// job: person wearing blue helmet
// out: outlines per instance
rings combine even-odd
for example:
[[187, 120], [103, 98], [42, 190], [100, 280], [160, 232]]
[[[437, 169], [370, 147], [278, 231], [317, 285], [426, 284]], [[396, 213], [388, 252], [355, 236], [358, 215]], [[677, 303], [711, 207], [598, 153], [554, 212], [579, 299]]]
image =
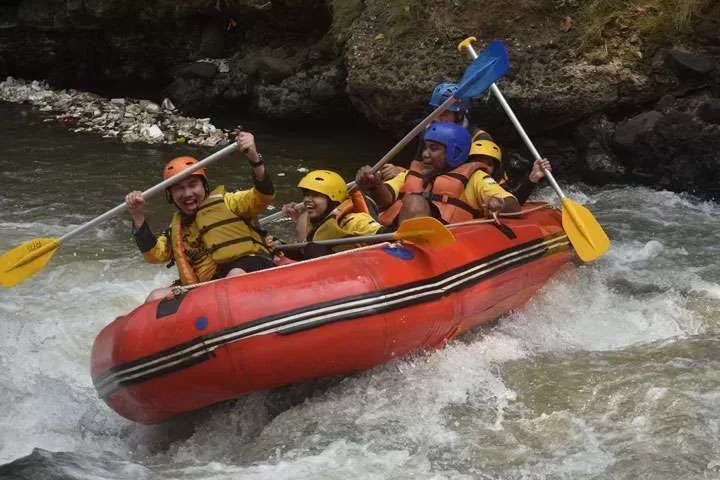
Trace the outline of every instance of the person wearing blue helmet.
[[[469, 115], [471, 104], [471, 100], [457, 98], [444, 110], [437, 115], [433, 120], [440, 121], [453, 122], [461, 125], [471, 133], [477, 130], [475, 125], [471, 125]], [[459, 87], [456, 83], [443, 82], [436, 85], [428, 101], [428, 108], [434, 110], [445, 102], [448, 98], [456, 93]], [[390, 163], [386, 163], [377, 174], [380, 177], [385, 181], [400, 173], [404, 168]], [[422, 161], [422, 152], [424, 147], [423, 134], [419, 134], [417, 145], [414, 149], [415, 153], [412, 159]], [[492, 140], [488, 133], [479, 130], [486, 135]]]
[[[437, 121], [452, 122], [461, 125], [471, 134], [475, 129], [475, 126], [470, 124], [469, 114], [472, 100], [456, 98], [446, 109], [438, 114], [433, 120]], [[458, 89], [458, 84], [445, 82], [437, 85], [433, 91], [428, 102], [428, 106], [434, 110], [445, 102], [449, 97], [454, 95]], [[418, 147], [416, 152], [415, 159], [421, 160], [424, 147], [423, 138], [423, 133], [419, 138]]]
[[370, 167], [362, 167], [356, 178], [359, 188], [372, 197], [383, 212], [380, 219], [383, 224], [390, 225], [409, 218], [430, 215], [446, 223], [455, 223], [493, 215], [501, 212], [505, 213], [518, 211], [520, 206], [516, 198], [500, 186], [493, 177], [483, 171], [481, 162], [468, 162], [471, 140], [469, 133], [460, 125], [453, 122], [435, 121], [425, 131], [423, 142], [422, 161], [414, 160], [408, 170], [385, 182], [378, 181], [379, 177], [363, 175]]
[[[435, 119], [441, 121], [449, 121], [461, 124], [467, 128], [468, 120], [468, 116], [470, 109], [470, 101], [459, 98], [449, 105], [445, 111], [440, 113]], [[435, 88], [428, 102], [429, 106], [436, 108], [443, 104], [448, 98], [456, 93], [458, 89], [458, 85], [454, 83], [440, 83]]]

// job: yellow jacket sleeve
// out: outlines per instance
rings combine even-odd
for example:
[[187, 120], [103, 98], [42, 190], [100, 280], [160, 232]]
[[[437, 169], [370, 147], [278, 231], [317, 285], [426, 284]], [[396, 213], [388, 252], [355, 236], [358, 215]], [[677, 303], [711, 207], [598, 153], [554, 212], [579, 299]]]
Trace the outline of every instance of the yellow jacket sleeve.
[[363, 213], [350, 213], [344, 216], [340, 221], [339, 226], [346, 234], [346, 236], [356, 236], [373, 235], [383, 226], [381, 224], [374, 220], [372, 216], [367, 213], [361, 212]]
[[257, 188], [253, 187], [249, 189], [225, 194], [224, 199], [225, 203], [229, 210], [239, 216], [248, 217], [256, 216], [264, 210], [266, 206], [270, 204], [274, 198], [275, 194], [267, 194], [261, 193]]
[[476, 171], [470, 178], [464, 192], [470, 203], [478, 206], [478, 208], [482, 208], [487, 200], [491, 197], [505, 198], [514, 196], [502, 187], [489, 175], [485, 172], [481, 171]]
[[394, 194], [394, 198], [397, 199], [399, 195], [401, 189], [405, 182], [407, 175], [407, 171], [403, 171], [391, 179], [383, 182], [391, 188]]
[[170, 238], [164, 234], [158, 236], [155, 245], [149, 250], [143, 252], [143, 257], [146, 262], [155, 264], [168, 262], [173, 258], [172, 251], [170, 244]]

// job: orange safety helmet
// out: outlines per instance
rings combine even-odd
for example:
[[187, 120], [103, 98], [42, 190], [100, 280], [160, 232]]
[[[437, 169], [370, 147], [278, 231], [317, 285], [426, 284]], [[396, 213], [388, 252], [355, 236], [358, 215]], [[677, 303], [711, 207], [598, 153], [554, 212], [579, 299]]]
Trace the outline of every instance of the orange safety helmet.
[[[198, 160], [193, 157], [187, 156], [182, 156], [170, 160], [165, 166], [163, 172], [163, 178], [166, 180], [174, 176], [198, 163]], [[202, 168], [195, 171], [192, 175], [200, 175], [207, 183], [207, 174], [206, 169]]]

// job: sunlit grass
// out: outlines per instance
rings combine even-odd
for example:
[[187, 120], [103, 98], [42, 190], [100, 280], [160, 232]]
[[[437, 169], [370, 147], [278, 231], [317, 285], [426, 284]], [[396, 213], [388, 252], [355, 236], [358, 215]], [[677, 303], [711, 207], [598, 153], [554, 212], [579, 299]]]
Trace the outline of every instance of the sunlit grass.
[[705, 6], [709, 4], [710, 0], [591, 0], [580, 7], [580, 27], [582, 31], [581, 37], [584, 45], [589, 46], [602, 44], [606, 37], [615, 35], [623, 31], [636, 33], [647, 42], [649, 46], [656, 45], [685, 32], [692, 20]]

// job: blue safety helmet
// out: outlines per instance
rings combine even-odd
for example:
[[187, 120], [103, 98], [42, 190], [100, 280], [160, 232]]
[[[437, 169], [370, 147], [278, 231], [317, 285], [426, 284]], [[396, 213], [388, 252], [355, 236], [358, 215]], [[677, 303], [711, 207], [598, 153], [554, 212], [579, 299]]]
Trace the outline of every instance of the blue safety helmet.
[[449, 168], [455, 168], [462, 164], [467, 160], [470, 149], [471, 141], [470, 135], [465, 128], [458, 124], [451, 122], [434, 121], [428, 126], [423, 135], [424, 141], [433, 141], [444, 145], [446, 149], [446, 166]]
[[[454, 83], [440, 83], [435, 88], [428, 103], [431, 106], [438, 107], [458, 90], [458, 85]], [[467, 113], [470, 109], [469, 101], [457, 98], [459, 103], [453, 103], [446, 109], [454, 112], [463, 112]]]

